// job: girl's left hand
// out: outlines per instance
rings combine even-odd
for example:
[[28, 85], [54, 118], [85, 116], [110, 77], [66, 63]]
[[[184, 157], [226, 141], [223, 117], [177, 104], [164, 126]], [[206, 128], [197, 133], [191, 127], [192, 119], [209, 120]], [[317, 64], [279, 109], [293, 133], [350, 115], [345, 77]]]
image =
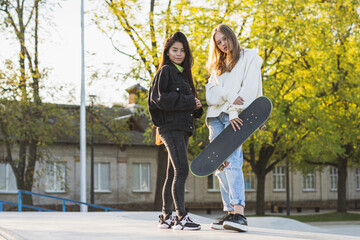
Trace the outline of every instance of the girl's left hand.
[[236, 105], [243, 105], [245, 101], [244, 100], [244, 99], [239, 96], [235, 99], [235, 100], [233, 104]]
[[234, 131], [236, 132], [236, 128], [240, 130], [240, 125], [243, 126], [243, 122], [242, 119], [238, 118], [237, 118], [230, 120], [231, 125]]

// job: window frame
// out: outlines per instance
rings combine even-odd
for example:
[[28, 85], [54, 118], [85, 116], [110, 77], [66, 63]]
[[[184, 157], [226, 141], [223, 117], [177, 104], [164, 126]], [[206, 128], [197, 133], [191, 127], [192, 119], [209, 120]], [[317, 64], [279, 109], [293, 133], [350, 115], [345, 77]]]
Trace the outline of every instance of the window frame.
[[[13, 194], [17, 194], [18, 192], [17, 181], [15, 175], [11, 166], [9, 163], [0, 163], [5, 165], [5, 177], [4, 175], [5, 181], [5, 189], [0, 189], [0, 193]], [[13, 175], [14, 178], [16, 189], [9, 189], [10, 179]]]
[[[286, 190], [286, 186], [285, 171], [285, 166], [275, 166], [273, 170], [273, 192], [285, 192]], [[283, 188], [278, 188], [277, 183], [277, 178], [279, 178], [279, 177], [281, 178], [279, 179], [284, 181], [280, 184], [283, 185]], [[283, 170], [280, 172], [278, 172], [278, 168], [279, 169]]]
[[[338, 189], [338, 169], [335, 167], [331, 167], [330, 170], [330, 191], [332, 192], [336, 192]], [[336, 186], [336, 188], [333, 188], [333, 184], [337, 185]], [[334, 183], [333, 180], [333, 179], [335, 179]]]
[[[67, 178], [67, 165], [66, 167], [67, 162], [65, 161], [58, 161], [54, 162], [47, 162], [47, 168], [46, 177], [45, 192], [48, 193], [65, 193], [67, 192], [66, 188]], [[63, 173], [64, 189], [62, 190], [54, 189], [56, 190], [48, 189], [49, 176], [50, 172], [49, 171], [49, 165], [52, 165], [52, 172], [55, 173], [54, 168], [54, 166], [56, 166], [59, 164], [64, 164], [63, 167], [64, 171]], [[58, 181], [53, 181], [53, 185], [57, 186], [56, 185], [56, 182]], [[56, 178], [57, 174], [53, 174], [53, 177]], [[53, 179], [56, 180], [58, 179]]]
[[[207, 178], [207, 191], [210, 192], [216, 192], [216, 193], [220, 192], [220, 184], [218, 179], [215, 175], [214, 173], [210, 175]], [[212, 176], [212, 188], [209, 188], [209, 177]], [[215, 187], [218, 186], [218, 189]]]
[[[255, 188], [256, 183], [256, 179], [255, 174], [250, 168], [248, 171], [244, 172], [244, 177], [245, 191], [248, 192], [256, 192], [256, 186]], [[253, 188], [247, 188], [247, 181], [248, 183], [247, 179], [251, 179], [253, 184]]]
[[[111, 189], [110, 191], [111, 185], [111, 178], [110, 163], [108, 162], [96, 162], [95, 164], [94, 162], [94, 192], [97, 193], [111, 193]], [[108, 189], [104, 189], [96, 188], [96, 181], [98, 181], [98, 187], [101, 186], [101, 169], [102, 168], [98, 167], [102, 165], [107, 165], [108, 167], [108, 180], [109, 186], [108, 184]], [[97, 171], [97, 179], [95, 176], [96, 176], [95, 174]]]
[[147, 193], [151, 192], [151, 175], [150, 177], [151, 171], [150, 172], [151, 166], [151, 164], [149, 163], [133, 163], [132, 165], [133, 171], [134, 173], [134, 165], [139, 165], [139, 173], [138, 177], [140, 178], [139, 181], [139, 183], [141, 183], [143, 179], [142, 178], [142, 173], [141, 175], [142, 170], [142, 166], [146, 165], [147, 167], [147, 179], [148, 189], [146, 190], [142, 190], [141, 188], [141, 184], [139, 185], [140, 189], [138, 190], [134, 189], [134, 174], [133, 174], [132, 191], [132, 192], [139, 193]]
[[[316, 190], [316, 174], [313, 172], [309, 172], [305, 174], [303, 174], [303, 192], [315, 192]], [[307, 179], [311, 179], [312, 180], [311, 182], [313, 186], [312, 188], [307, 188], [306, 183], [308, 182]]]

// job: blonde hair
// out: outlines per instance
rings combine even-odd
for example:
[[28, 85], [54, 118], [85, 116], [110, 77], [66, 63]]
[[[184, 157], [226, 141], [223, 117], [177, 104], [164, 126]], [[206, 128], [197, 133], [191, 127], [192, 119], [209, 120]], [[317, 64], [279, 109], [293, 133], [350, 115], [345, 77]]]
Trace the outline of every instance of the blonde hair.
[[[242, 50], [235, 34], [231, 28], [224, 24], [220, 24], [213, 29], [211, 38], [210, 42], [209, 53], [207, 62], [206, 67], [210, 74], [213, 70], [218, 76], [228, 71], [229, 72], [233, 69], [240, 58], [240, 55]], [[228, 45], [232, 44], [232, 51], [228, 53], [225, 53], [220, 50], [215, 40], [215, 33], [220, 32], [226, 36], [228, 43]]]

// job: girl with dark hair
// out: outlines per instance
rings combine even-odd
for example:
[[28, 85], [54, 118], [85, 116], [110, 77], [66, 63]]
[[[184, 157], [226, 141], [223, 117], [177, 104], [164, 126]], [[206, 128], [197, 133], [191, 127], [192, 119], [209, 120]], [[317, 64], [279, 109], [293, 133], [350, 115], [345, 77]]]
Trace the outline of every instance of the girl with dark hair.
[[[192, 221], [185, 209], [184, 197], [185, 189], [185, 182], [189, 171], [187, 155], [187, 151], [188, 141], [194, 130], [194, 118], [200, 118], [203, 112], [202, 106], [197, 96], [192, 76], [191, 68], [193, 64], [193, 60], [191, 52], [186, 36], [180, 32], [176, 32], [167, 39], [163, 49], [161, 62], [159, 68], [149, 89], [148, 102], [148, 107], [152, 121], [156, 128], [157, 144], [164, 143], [168, 153], [168, 159], [166, 177], [163, 188], [162, 195], [163, 206], [162, 207], [162, 215], [159, 216], [159, 228], [165, 229], [172, 228], [175, 230], [200, 230], [200, 225]], [[172, 218], [172, 210], [175, 205], [176, 217]]]

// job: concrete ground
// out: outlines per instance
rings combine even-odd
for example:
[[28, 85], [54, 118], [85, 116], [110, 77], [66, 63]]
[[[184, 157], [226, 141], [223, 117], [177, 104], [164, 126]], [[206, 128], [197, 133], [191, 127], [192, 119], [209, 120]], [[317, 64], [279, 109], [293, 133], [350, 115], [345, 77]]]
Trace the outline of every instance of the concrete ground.
[[33, 212], [2, 212], [0, 215], [0, 239], [15, 240], [29, 239], [45, 240], [66, 240], [75, 239], [77, 240], [108, 239], [194, 239], [198, 240], [205, 239], [250, 239], [274, 239], [278, 240], [287, 239], [339, 239], [343, 240], [352, 239], [360, 239], [360, 222], [342, 223], [341, 224], [335, 223], [329, 228], [324, 225], [318, 224], [317, 226], [302, 223], [294, 220], [276, 217], [248, 217], [249, 232], [241, 233], [225, 230], [212, 230], [209, 225], [213, 220], [214, 214], [209, 218], [192, 213], [190, 214], [196, 222], [201, 223], [202, 227], [200, 231], [187, 231], [161, 230], [157, 229], [157, 223], [159, 212], [91, 212], [87, 213], [73, 212], [68, 212], [64, 213], [60, 212], [43, 213]]

